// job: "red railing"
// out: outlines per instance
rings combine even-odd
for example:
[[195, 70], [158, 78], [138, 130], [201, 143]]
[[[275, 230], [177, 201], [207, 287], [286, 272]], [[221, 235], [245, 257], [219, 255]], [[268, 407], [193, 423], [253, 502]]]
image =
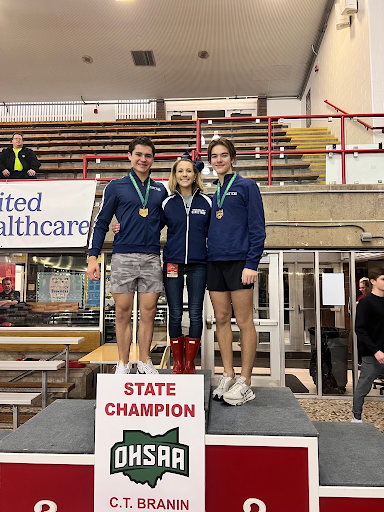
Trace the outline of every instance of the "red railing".
[[[201, 142], [201, 124], [209, 121], [213, 122], [254, 121], [258, 120], [266, 122], [268, 135], [267, 142], [267, 150], [257, 151], [238, 151], [236, 155], [258, 155], [267, 157], [268, 181], [268, 185], [272, 185], [272, 157], [279, 155], [305, 155], [328, 154], [341, 154], [341, 180], [342, 184], [346, 184], [346, 155], [357, 153], [384, 153], [384, 148], [368, 149], [346, 149], [345, 130], [345, 119], [351, 119], [356, 120], [368, 129], [375, 130], [381, 130], [384, 134], [384, 127], [379, 127], [371, 126], [359, 119], [363, 117], [375, 118], [384, 117], [384, 113], [372, 114], [354, 114], [346, 113], [326, 100], [325, 103], [343, 113], [330, 116], [325, 114], [323, 115], [277, 116], [240, 117], [218, 118], [198, 118], [196, 122], [196, 150], [191, 150], [191, 156], [193, 160], [208, 156], [207, 153], [202, 151]], [[304, 150], [287, 150], [283, 149], [273, 150], [272, 145], [273, 139], [272, 135], [273, 123], [281, 119], [286, 120], [325, 119], [329, 121], [333, 119], [340, 119], [340, 149]], [[96, 160], [128, 160], [127, 154], [104, 155], [83, 155], [83, 179], [87, 179], [88, 167], [88, 162]], [[177, 154], [156, 154], [155, 160], [168, 160], [180, 158], [182, 153]], [[97, 178], [97, 181], [110, 181], [114, 178]], [[165, 179], [160, 177], [152, 179], [160, 181]]]
[[[370, 130], [381, 130], [383, 134], [384, 132], [384, 126], [372, 126], [365, 122], [358, 119], [357, 118], [357, 122], [362, 125], [366, 128]], [[324, 100], [324, 104], [325, 103], [333, 108], [338, 112], [340, 112], [346, 115], [352, 120], [354, 116], [350, 114], [329, 102], [328, 100]], [[367, 115], [363, 117], [371, 117], [371, 115]]]
[[[345, 149], [345, 119], [364, 117], [384, 117], [384, 114], [336, 114], [332, 116], [327, 115], [275, 116], [241, 117], [217, 118], [198, 118], [196, 122], [196, 153], [197, 159], [208, 155], [202, 151], [201, 144], [201, 124], [208, 121], [215, 122], [240, 121], [255, 121], [258, 119], [267, 122], [268, 130], [268, 141], [267, 145], [268, 149], [264, 151], [239, 151], [236, 155], [265, 155], [268, 159], [268, 185], [272, 185], [272, 159], [273, 155], [285, 155], [294, 154], [298, 155], [323, 154], [341, 154], [341, 178], [342, 184], [346, 184], [346, 173], [345, 158], [346, 154], [361, 153], [384, 153], [384, 149], [350, 149], [352, 150]], [[340, 127], [341, 131], [340, 140], [340, 149], [322, 150], [272, 150], [272, 123], [280, 119], [289, 120], [320, 119], [340, 119]]]
[[[116, 154], [114, 155], [84, 155], [83, 160], [83, 179], [87, 179], [88, 165], [88, 161], [99, 160], [128, 160], [128, 154]], [[176, 159], [182, 157], [182, 153], [178, 154], [155, 154], [155, 160], [171, 160]], [[97, 178], [97, 181], [109, 181], [114, 178]], [[196, 151], [192, 149], [191, 154], [192, 159], [194, 160], [196, 156]], [[164, 180], [164, 178], [151, 178], [156, 181], [160, 181]]]

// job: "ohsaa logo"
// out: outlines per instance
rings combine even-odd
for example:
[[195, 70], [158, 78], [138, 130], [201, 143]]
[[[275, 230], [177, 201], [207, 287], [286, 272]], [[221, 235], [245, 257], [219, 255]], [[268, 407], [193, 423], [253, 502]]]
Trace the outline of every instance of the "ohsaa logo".
[[110, 470], [110, 474], [121, 473], [130, 478], [133, 482], [142, 484], [147, 483], [152, 488], [156, 487], [158, 480], [167, 472], [189, 477], [189, 447], [179, 443], [179, 427], [167, 431], [164, 435], [153, 436], [140, 430], [123, 430], [123, 441], [115, 444], [111, 449]]

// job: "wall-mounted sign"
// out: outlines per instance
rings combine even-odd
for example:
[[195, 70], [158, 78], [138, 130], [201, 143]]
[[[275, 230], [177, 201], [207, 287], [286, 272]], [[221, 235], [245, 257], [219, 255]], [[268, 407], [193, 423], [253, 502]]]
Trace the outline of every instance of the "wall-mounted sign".
[[37, 275], [37, 302], [75, 302], [79, 303], [79, 307], [83, 307], [84, 295], [84, 285], [85, 275], [82, 273], [69, 273], [59, 272], [55, 273], [47, 272], [39, 272]]
[[324, 305], [341, 306], [345, 305], [345, 292], [344, 273], [322, 273], [322, 304]]
[[6, 182], [0, 183], [0, 247], [10, 249], [20, 248], [79, 247], [86, 247], [96, 188], [96, 181], [83, 181], [65, 180], [43, 181], [31, 180], [27, 182]]

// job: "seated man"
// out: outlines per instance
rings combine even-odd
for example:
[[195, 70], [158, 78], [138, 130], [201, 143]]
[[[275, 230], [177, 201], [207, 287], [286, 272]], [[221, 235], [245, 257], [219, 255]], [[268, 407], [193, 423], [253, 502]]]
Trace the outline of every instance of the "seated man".
[[11, 141], [13, 145], [3, 149], [0, 155], [0, 171], [1, 173], [0, 178], [11, 179], [36, 179], [36, 172], [40, 167], [41, 165], [34, 152], [30, 149], [23, 146], [23, 135], [19, 133], [14, 133]]
[[5, 277], [2, 281], [2, 286], [3, 290], [0, 294], [0, 307], [8, 307], [16, 304], [20, 302], [20, 292], [13, 290], [11, 279], [9, 277]]

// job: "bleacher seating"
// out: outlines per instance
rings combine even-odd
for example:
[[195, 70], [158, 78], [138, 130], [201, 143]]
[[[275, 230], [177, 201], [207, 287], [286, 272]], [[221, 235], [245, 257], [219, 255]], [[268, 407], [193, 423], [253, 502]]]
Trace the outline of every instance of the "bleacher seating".
[[[66, 122], [22, 123], [7, 123], [0, 126], [0, 148], [8, 145], [13, 131], [21, 131], [24, 135], [25, 145], [35, 151], [42, 165], [38, 173], [38, 178], [54, 179], [81, 178], [83, 169], [83, 156], [88, 155], [127, 155], [130, 140], [141, 135], [149, 135], [156, 145], [157, 154], [179, 154], [196, 149], [196, 121], [188, 121], [132, 120], [126, 121], [95, 123]], [[316, 181], [319, 175], [311, 169], [309, 160], [304, 159], [296, 142], [292, 144], [292, 139], [285, 126], [277, 122], [272, 124], [272, 149], [279, 152], [282, 148], [298, 153], [288, 155], [276, 154], [272, 160], [272, 182], [291, 182]], [[268, 147], [268, 130], [266, 122], [242, 121], [229, 120], [225, 122], [201, 123], [202, 152], [206, 152], [210, 140], [217, 135], [227, 137], [233, 141], [238, 152], [253, 151], [266, 151]], [[238, 155], [234, 167], [236, 171], [261, 183], [267, 182], [267, 155]], [[94, 160], [88, 161], [88, 177], [116, 178], [122, 176], [130, 166], [126, 159], [114, 160], [102, 159], [99, 163]], [[153, 168], [153, 177], [168, 177], [173, 160], [155, 160]], [[208, 186], [212, 183], [213, 176], [211, 171], [210, 176], [203, 176]], [[105, 184], [97, 189], [100, 191]], [[206, 156], [201, 158], [206, 162]]]

